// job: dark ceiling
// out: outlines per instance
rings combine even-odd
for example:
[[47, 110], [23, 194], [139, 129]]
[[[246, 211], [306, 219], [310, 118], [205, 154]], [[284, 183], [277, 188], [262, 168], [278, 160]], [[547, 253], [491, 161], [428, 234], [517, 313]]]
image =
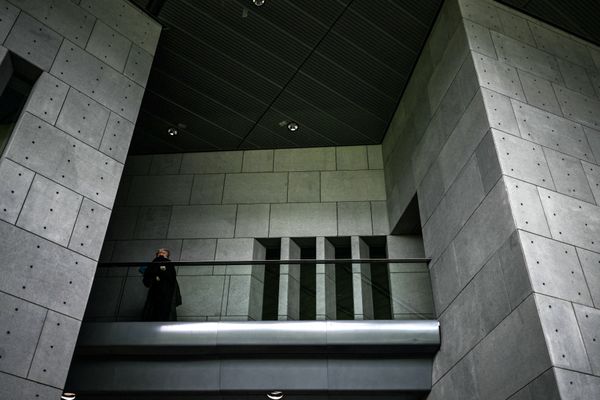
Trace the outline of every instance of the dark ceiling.
[[[154, 15], [165, 28], [162, 33], [130, 150], [131, 154], [368, 144], [380, 143], [443, 0], [266, 0], [259, 8], [250, 0], [132, 0], [135, 4]], [[594, 17], [600, 15], [600, 3], [596, 0], [497, 0], [589, 40], [600, 42], [600, 25]], [[297, 122], [300, 127], [295, 133], [286, 129], [289, 121]], [[176, 128], [179, 135], [170, 137], [167, 133], [168, 128]]]

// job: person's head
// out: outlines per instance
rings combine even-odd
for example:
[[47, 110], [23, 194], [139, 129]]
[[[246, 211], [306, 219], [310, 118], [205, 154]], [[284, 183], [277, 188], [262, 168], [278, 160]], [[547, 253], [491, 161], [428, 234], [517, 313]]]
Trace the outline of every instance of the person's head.
[[166, 248], [159, 248], [156, 252], [156, 257], [161, 257], [169, 258], [170, 254], [170, 251]]

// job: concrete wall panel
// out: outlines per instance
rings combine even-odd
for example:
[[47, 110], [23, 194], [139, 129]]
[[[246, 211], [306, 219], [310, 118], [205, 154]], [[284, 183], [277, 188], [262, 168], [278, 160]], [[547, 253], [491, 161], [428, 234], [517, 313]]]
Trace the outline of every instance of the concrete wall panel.
[[269, 237], [275, 237], [329, 236], [336, 236], [337, 232], [336, 207], [336, 203], [296, 203], [292, 204], [273, 204], [271, 208]]
[[316, 171], [312, 172], [289, 172], [287, 202], [319, 202], [321, 193], [320, 188], [320, 173]]
[[58, 128], [95, 148], [99, 147], [109, 116], [109, 110], [90, 98], [75, 90], [71, 89], [68, 94], [58, 118], [56, 125]]
[[94, 260], [98, 260], [101, 250], [103, 241], [108, 225], [111, 211], [104, 207], [85, 198], [84, 198], [81, 205], [69, 244], [69, 248]]
[[209, 153], [184, 153], [180, 173], [185, 174], [221, 173], [241, 173], [243, 152], [211, 152]]
[[15, 375], [22, 377], [26, 377], [36, 349], [31, 343], [37, 343], [46, 315], [47, 310], [43, 308], [28, 302], [4, 293], [0, 293], [0, 299], [3, 306], [0, 310], [0, 324], [4, 330], [0, 333], [2, 340], [2, 346], [0, 346], [0, 370]]
[[578, 324], [585, 346], [593, 374], [598, 375], [600, 371], [600, 311], [597, 309], [577, 304], [573, 305]]
[[192, 187], [193, 175], [178, 175], [166, 178], [159, 176], [137, 176], [133, 179], [128, 200], [128, 205], [180, 205], [189, 204]]
[[141, 207], [137, 219], [134, 236], [137, 239], [162, 239], [166, 238], [171, 215], [171, 206], [157, 206], [155, 207]]
[[591, 369], [581, 334], [577, 322], [572, 304], [566, 301], [542, 295], [536, 295], [535, 298], [546, 342], [553, 366], [562, 367], [577, 371], [591, 373]]
[[219, 316], [221, 312], [222, 303], [222, 296], [224, 288], [225, 276], [189, 276], [184, 279], [180, 278], [179, 282], [183, 300], [183, 304], [177, 309], [178, 317], [212, 317]]
[[7, 159], [3, 159], [0, 165], [0, 181], [4, 183], [0, 187], [0, 219], [13, 224], [16, 222], [34, 177], [34, 173], [27, 169]]
[[168, 238], [172, 239], [179, 238], [225, 238], [234, 236], [235, 221], [236, 209], [236, 205], [215, 205], [209, 206], [199, 205], [197, 206], [174, 206], [168, 232]]
[[385, 201], [380, 201], [378, 202], [371, 202], [371, 211], [372, 223], [373, 235], [390, 235], [389, 221], [387, 213], [387, 207]]
[[111, 112], [104, 133], [100, 147], [100, 151], [114, 159], [124, 164], [126, 158], [134, 128], [134, 124], [115, 113]]
[[565, 117], [573, 120], [589, 127], [597, 129], [600, 125], [600, 116], [597, 111], [600, 110], [600, 101], [577, 92], [558, 85], [553, 85], [562, 110]]
[[481, 95], [477, 94], [473, 99], [439, 154], [438, 160], [443, 179], [444, 188], [448, 189], [463, 167], [471, 157], [472, 154], [485, 134], [489, 129], [489, 124], [485, 112], [484, 104]]
[[523, 42], [532, 46], [535, 46], [536, 44], [526, 19], [511, 12], [511, 11], [498, 8], [497, 10], [503, 29], [504, 34], [518, 41]]
[[324, 171], [336, 169], [335, 152], [335, 148], [332, 147], [328, 148], [293, 149], [277, 149], [274, 153], [274, 171], [313, 171], [317, 170]]
[[441, 252], [451, 241], [483, 199], [485, 195], [475, 157], [473, 157], [468, 163], [462, 171], [439, 204], [429, 220], [423, 226], [423, 239], [429, 255], [436, 258]]
[[577, 252], [590, 293], [593, 303], [597, 309], [600, 305], [600, 254], [577, 248]]
[[383, 171], [379, 170], [365, 170], [361, 171], [347, 171], [321, 172], [321, 201], [325, 202], [332, 201], [350, 201], [373, 200], [384, 200], [386, 197]]
[[4, 373], [0, 373], [0, 395], [3, 399], [10, 400], [20, 400], [24, 398], [33, 398], [52, 399], [59, 398], [62, 393], [62, 390], [23, 379], [10, 375]]
[[[508, 296], [505, 288], [503, 274], [498, 257], [493, 257], [482, 269], [444, 312], [440, 317], [440, 322], [446, 333], [448, 342], [455, 344], [441, 350], [437, 356], [434, 376], [441, 376], [480, 341], [484, 337], [492, 331], [511, 311]], [[465, 320], [470, 320], [470, 324], [464, 324]]]
[[[500, 33], [495, 32], [491, 35], [498, 52], [498, 59], [510, 65], [554, 82], [561, 83], [562, 79], [560, 71], [555, 58], [545, 52], [516, 40], [510, 38]], [[516, 77], [515, 83], [518, 82], [518, 77]]]
[[143, 87], [146, 87], [153, 60], [153, 56], [135, 44], [130, 46], [131, 47], [124, 70], [124, 75], [128, 77]]
[[481, 90], [485, 105], [490, 127], [518, 136], [519, 136], [519, 130], [515, 116], [512, 108], [510, 99], [505, 96], [487, 89], [483, 88]]
[[112, 28], [128, 38], [134, 43], [142, 48], [154, 56], [161, 30], [160, 24], [144, 16], [141, 11], [132, 5], [118, 0], [107, 0], [100, 2], [92, 0], [81, 0], [81, 7], [106, 23]]
[[600, 232], [600, 211], [597, 207], [576, 199], [541, 188], [539, 190], [540, 196], [552, 235], [554, 239], [594, 251], [600, 252], [600, 243], [598, 239], [598, 232]]
[[561, 73], [564, 79], [564, 85], [568, 88], [590, 97], [595, 97], [596, 93], [595, 89], [585, 68], [576, 64], [574, 64], [563, 59], [559, 58], [558, 63]]
[[336, 170], [362, 170], [369, 169], [368, 165], [367, 152], [366, 146], [350, 146], [346, 147], [336, 147]]
[[[7, 261], [4, 265], [4, 279], [0, 281], [0, 290], [41, 306], [78, 318], [82, 317], [93, 278], [95, 265], [92, 260], [72, 252], [60, 246], [1, 221], [0, 232], [5, 240], [0, 242], [2, 253], [7, 257]], [[19, 243], [18, 247], [13, 243]]]
[[178, 174], [180, 169], [183, 155], [181, 154], [153, 154], [152, 158], [149, 175], [174, 175]]
[[487, 3], [475, 0], [462, 0], [458, 2], [460, 6], [462, 17], [474, 21], [495, 31], [502, 32], [502, 27], [498, 13], [497, 8]]
[[362, 235], [369, 236], [373, 234], [372, 225], [371, 206], [369, 202], [339, 202], [337, 205], [338, 235], [343, 236]]
[[222, 204], [223, 192], [225, 181], [225, 174], [203, 174], [201, 175], [194, 175], [193, 180], [192, 192], [190, 199], [190, 204]]
[[504, 179], [506, 186], [513, 213], [514, 220], [517, 228], [525, 230], [545, 236], [550, 236], [549, 229], [536, 186], [507, 176]]
[[524, 101], [525, 99], [524, 93], [520, 83], [516, 69], [508, 64], [478, 53], [473, 53], [473, 57], [479, 80], [480, 85], [493, 91], [500, 93], [509, 97]]
[[288, 181], [288, 173], [246, 173], [242, 174], [226, 174], [223, 195], [223, 204], [265, 203], [282, 203], [287, 201]]
[[496, 58], [496, 51], [490, 35], [490, 30], [484, 26], [480, 25], [476, 23], [467, 21], [464, 26], [465, 26], [466, 33], [469, 43], [470, 49], [476, 52], [486, 55], [486, 56]]
[[131, 43], [128, 39], [109, 27], [101, 21], [97, 21], [92, 32], [89, 40], [85, 48], [90, 53], [94, 55], [99, 59], [114, 68], [119, 72], [123, 72], [131, 47]]
[[270, 206], [269, 204], [253, 204], [249, 205], [239, 205], [237, 211], [236, 220], [235, 237], [268, 237]]
[[249, 151], [245, 151], [243, 155], [243, 159], [242, 172], [273, 172], [274, 150], [251, 150]]
[[553, 31], [553, 28], [542, 26], [536, 23], [530, 25], [534, 38], [540, 49], [564, 59], [587, 68], [593, 69], [594, 65], [587, 47], [564, 34]]
[[520, 236], [524, 254], [527, 263], [532, 286], [535, 292], [583, 304], [591, 305], [592, 302], [586, 282], [574, 247], [549, 239], [521, 231]]
[[65, 40], [60, 49], [50, 72], [68, 84], [74, 87], [106, 107], [133, 122], [137, 117], [144, 89], [95, 57], [69, 42]]
[[528, 72], [519, 70], [518, 73], [528, 103], [534, 106], [549, 112], [555, 115], [563, 115], [561, 110], [553, 88], [551, 82]]
[[55, 32], [25, 13], [21, 13], [17, 19], [9, 35], [3, 45], [16, 54], [27, 60], [44, 71], [48, 71], [52, 65], [62, 41], [62, 37]]
[[75, 347], [78, 332], [81, 322], [72, 318], [57, 313], [49, 310], [39, 340], [35, 355], [28, 374], [28, 378], [38, 382], [44, 383], [56, 387], [62, 387], [66, 379], [69, 368], [69, 363], [60, 363], [65, 354], [72, 354]]
[[369, 169], [383, 169], [383, 162], [382, 149], [381, 145], [368, 145], [367, 148], [368, 163]]
[[555, 368], [556, 379], [561, 396], [561, 399], [573, 400], [580, 399], [589, 399], [598, 398], [600, 395], [600, 380], [598, 377], [582, 374], [564, 369], [559, 368]]
[[26, 105], [24, 106], [24, 110], [33, 114], [51, 124], [55, 124], [68, 92], [68, 86], [61, 81], [44, 71], [36, 82], [31, 92]]
[[[473, 352], [474, 364], [476, 368], [476, 380], [481, 398], [490, 399], [505, 399], [546, 370], [550, 365], [550, 361], [547, 351], [542, 329], [533, 297], [529, 297], [478, 345]], [[498, 349], [502, 349], [502, 356], [497, 355]]]
[[543, 111], [539, 109], [517, 101], [513, 101], [513, 106], [517, 119], [522, 138], [573, 156], [583, 160], [593, 161], [594, 159], [582, 126], [574, 122], [560, 117], [553, 113]]
[[0, 42], [4, 42], [9, 33], [17, 18], [19, 13], [19, 9], [10, 4], [6, 0], [2, 0], [0, 3]]
[[86, 44], [89, 38], [96, 18], [72, 2], [67, 0], [53, 0], [49, 1], [39, 0], [15, 0], [14, 3], [23, 10], [61, 35], [65, 37], [83, 48]]
[[503, 133], [499, 131], [493, 130], [493, 134], [501, 167], [504, 172], [508, 175], [543, 187], [554, 188], [552, 178], [544, 154], [543, 148], [537, 144]]
[[544, 151], [546, 158], [557, 191], [575, 198], [589, 202], [594, 203], [594, 198], [582, 166], [581, 162], [577, 159], [547, 148]]
[[37, 175], [34, 179], [16, 224], [18, 226], [54, 242], [66, 246], [68, 245], [82, 200], [82, 196], [55, 183], [39, 175]]
[[38, 173], [42, 174], [66, 187], [75, 191], [107, 207], [111, 207], [117, 191], [119, 178], [123, 168], [121, 164], [106, 156], [28, 113], [24, 113], [16, 128], [6, 153], [7, 157]]

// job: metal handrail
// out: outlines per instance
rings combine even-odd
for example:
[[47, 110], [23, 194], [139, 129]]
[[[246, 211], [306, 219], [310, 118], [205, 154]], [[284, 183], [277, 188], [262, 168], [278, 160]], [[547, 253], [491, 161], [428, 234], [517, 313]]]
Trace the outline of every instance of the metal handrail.
[[109, 262], [99, 263], [98, 267], [132, 267], [147, 266], [155, 264], [158, 265], [163, 265], [167, 264], [175, 266], [230, 265], [260, 265], [305, 264], [377, 264], [400, 263], [424, 263], [428, 264], [431, 260], [431, 258], [363, 258], [361, 259], [301, 259], [279, 260], [212, 260], [190, 261], [147, 262]]

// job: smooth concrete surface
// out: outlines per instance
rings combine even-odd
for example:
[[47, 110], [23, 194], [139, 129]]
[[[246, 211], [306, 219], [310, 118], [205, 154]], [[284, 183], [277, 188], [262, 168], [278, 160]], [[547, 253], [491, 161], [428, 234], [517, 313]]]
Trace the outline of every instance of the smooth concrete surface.
[[424, 255], [432, 258], [430, 269], [435, 307], [443, 331], [441, 349], [434, 362], [433, 387], [429, 399], [515, 399], [594, 398], [597, 388], [594, 341], [589, 332], [600, 325], [590, 317], [596, 305], [598, 275], [592, 265], [599, 260], [598, 163], [600, 96], [592, 82], [598, 74], [597, 47], [489, 0], [446, 0], [382, 145], [389, 219], [392, 230], [416, 192], [418, 196], [423, 230]]
[[[135, 54], [146, 65], [137, 72], [129, 68], [130, 76], [140, 74], [135, 81], [123, 74], [124, 66], [132, 59], [131, 42], [138, 44], [140, 32], [146, 32], [145, 51], [154, 53], [161, 27], [124, 0], [117, 0], [108, 8], [89, 2], [29, 0], [4, 1], [0, 2], [0, 49], [9, 51], [41, 69], [42, 73], [34, 85], [0, 162], [0, 174], [3, 186], [0, 192], [0, 250], [6, 259], [0, 284], [3, 306], [1, 321], [4, 336], [0, 348], [0, 398], [58, 398], [63, 387], [104, 239], [145, 85], [152, 56], [141, 58], [142, 52]], [[112, 26], [117, 18], [125, 22], [116, 42], [112, 40]]]

